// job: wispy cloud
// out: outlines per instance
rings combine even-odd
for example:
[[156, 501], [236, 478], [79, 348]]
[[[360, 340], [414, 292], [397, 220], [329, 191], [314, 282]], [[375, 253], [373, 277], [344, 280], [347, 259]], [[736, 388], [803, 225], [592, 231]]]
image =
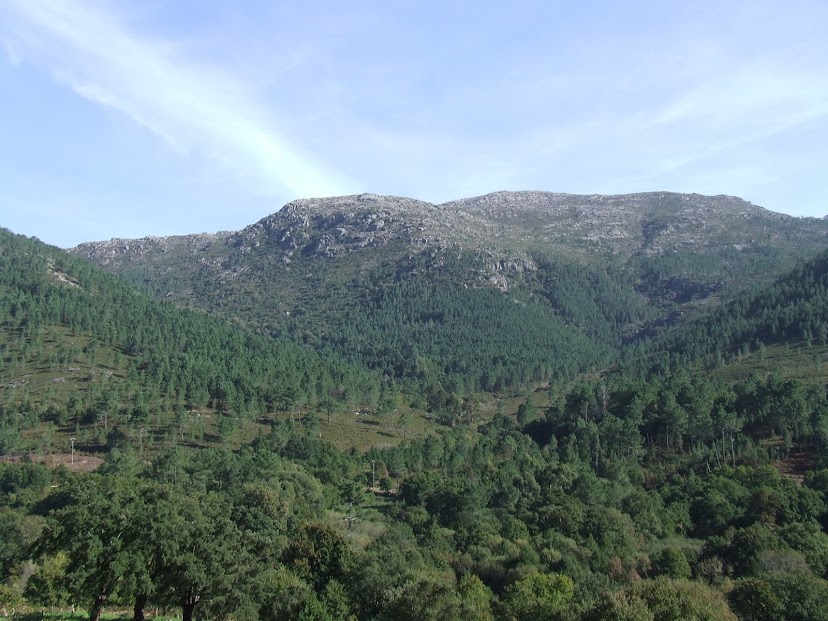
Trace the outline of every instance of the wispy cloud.
[[[470, 14], [462, 3], [309, 0], [302, 3], [145, 0], [0, 0], [0, 59], [24, 65], [22, 70], [0, 71], [0, 86], [10, 85], [8, 128], [18, 128], [18, 145], [33, 147], [30, 159], [22, 161], [6, 134], [7, 159], [0, 168], [22, 194], [53, 191], [57, 202], [70, 193], [84, 201], [119, 205], [122, 215], [154, 203], [155, 213], [168, 220], [171, 204], [204, 221], [212, 203], [217, 228], [229, 228], [227, 213], [253, 217], [294, 197], [374, 191], [441, 201], [498, 189], [525, 188], [588, 192], [617, 192], [658, 188], [739, 194], [761, 203], [772, 178], [782, 207], [793, 207], [792, 191], [808, 199], [824, 195], [821, 182], [828, 128], [828, 47], [825, 42], [828, 11], [820, 0], [735, 2], [551, 2], [483, 3]], [[73, 167], [74, 144], [88, 136], [88, 149]], [[112, 109], [135, 124], [111, 123]], [[21, 182], [21, 171], [49, 183]], [[96, 106], [79, 106], [69, 89]], [[101, 188], [108, 184], [111, 195], [101, 200]], [[44, 123], [47, 114], [63, 123]]]
[[729, 127], [742, 128], [747, 123], [783, 129], [828, 114], [828, 84], [823, 80], [815, 80], [813, 75], [798, 75], [766, 65], [741, 67], [737, 72], [728, 72], [691, 89], [669, 104], [653, 121], [653, 125], [691, 122], [717, 130]]
[[15, 66], [20, 64], [21, 60], [19, 55], [16, 50], [14, 46], [11, 42], [3, 40], [2, 43], [4, 51], [8, 60], [11, 64]]
[[[652, 180], [663, 176], [674, 177], [683, 170], [689, 178], [696, 178], [693, 169], [706, 162], [709, 170], [702, 175], [706, 179], [719, 178], [721, 187], [728, 180], [733, 187], [752, 187], [747, 180], [759, 181], [770, 172], [745, 174], [745, 161], [766, 159], [759, 156], [774, 137], [816, 121], [828, 119], [828, 84], [814, 75], [782, 70], [771, 63], [749, 63], [707, 76], [674, 93], [654, 114], [650, 120], [642, 122], [638, 132], [645, 143], [656, 145], [657, 151], [642, 159], [640, 178]], [[739, 176], [723, 170], [720, 158], [741, 159]], [[743, 181], [737, 184], [737, 177]]]
[[15, 33], [3, 43], [11, 60], [21, 58], [49, 71], [57, 79], [90, 101], [117, 110], [152, 131], [184, 154], [214, 160], [257, 193], [291, 194], [297, 196], [335, 194], [351, 189], [351, 182], [289, 142], [279, 130], [279, 125], [241, 82], [229, 74], [185, 60], [173, 44], [141, 35], [130, 29], [126, 19], [101, 2], [77, 2], [73, 0], [9, 0], [8, 12], [15, 18]]

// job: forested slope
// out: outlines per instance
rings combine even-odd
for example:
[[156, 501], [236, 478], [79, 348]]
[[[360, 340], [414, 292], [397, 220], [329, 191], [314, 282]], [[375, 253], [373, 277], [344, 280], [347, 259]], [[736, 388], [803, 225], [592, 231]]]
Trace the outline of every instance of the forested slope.
[[[46, 421], [69, 431], [84, 432], [84, 443], [99, 444], [114, 427], [131, 435], [140, 427], [151, 426], [160, 432], [185, 423], [189, 411], [209, 408], [217, 418], [211, 428], [227, 433], [241, 421], [276, 409], [287, 410], [299, 403], [317, 402], [338, 394], [342, 402], [358, 403], [378, 398], [379, 379], [333, 355], [321, 355], [297, 344], [258, 335], [194, 311], [185, 311], [138, 292], [116, 278], [60, 250], [2, 230], [0, 234], [0, 380], [3, 392], [2, 447], [5, 452], [15, 449], [27, 429]], [[85, 432], [93, 427], [98, 435], [89, 438]]]
[[828, 245], [828, 221], [799, 219], [771, 212], [733, 197], [660, 192], [616, 196], [572, 195], [537, 192], [502, 192], [436, 205], [401, 197], [365, 195], [298, 200], [238, 232], [82, 244], [71, 251], [123, 276], [157, 296], [206, 311], [338, 355], [392, 377], [422, 392], [438, 387], [465, 394], [477, 391], [523, 388], [535, 381], [557, 381], [616, 362], [621, 346], [661, 326], [681, 323], [735, 296], [747, 287], [763, 285]]
[[[342, 453], [290, 423], [280, 424], [245, 450], [177, 450], [143, 465], [130, 455], [112, 455], [97, 474], [75, 475], [30, 464], [0, 465], [0, 531], [3, 535], [1, 605], [82, 606], [94, 621], [102, 608], [135, 609], [137, 618], [155, 606], [195, 618], [413, 620], [417, 619], [532, 620], [658, 619], [668, 621], [772, 618], [791, 621], [824, 620], [828, 615], [827, 470], [813, 470], [799, 483], [778, 473], [771, 463], [739, 454], [737, 466], [715, 462], [707, 468], [684, 449], [642, 445], [641, 452], [609, 449], [595, 460], [579, 439], [540, 444], [507, 417], [500, 416], [478, 432], [460, 426], [444, 434], [363, 455]], [[27, 558], [37, 561], [37, 572], [26, 580], [22, 572]], [[376, 476], [381, 487], [398, 490], [387, 496], [367, 489]], [[660, 468], [648, 464], [649, 459], [665, 462]]]
[[[307, 252], [295, 250], [288, 263], [273, 248], [292, 243], [277, 219], [249, 232], [230, 264], [215, 263], [208, 247], [195, 279], [173, 274], [164, 282], [210, 293], [216, 315], [247, 307], [239, 322], [263, 328], [258, 334], [151, 298], [59, 251], [3, 231], [0, 253], [4, 452], [20, 452], [33, 428], [88, 436], [105, 461], [93, 475], [25, 463], [0, 463], [0, 605], [31, 610], [79, 605], [94, 621], [102, 610], [130, 610], [137, 621], [154, 608], [192, 618], [359, 620], [723, 620], [826, 621], [828, 615], [828, 400], [824, 373], [765, 367], [734, 381], [728, 368], [787, 347], [824, 354], [827, 254], [819, 255], [781, 276], [772, 276], [773, 247], [740, 249], [725, 235], [713, 258], [697, 251], [661, 252], [668, 239], [697, 239], [683, 198], [668, 195], [662, 220], [647, 216], [642, 252], [625, 259], [595, 252], [584, 228], [578, 257], [537, 250], [517, 258], [439, 248], [360, 264], [333, 236], [400, 249], [352, 228], [352, 220], [334, 215], [308, 229]], [[338, 405], [358, 403], [377, 427], [409, 412], [407, 401], [429, 412], [431, 435], [345, 452], [318, 435], [318, 421]], [[306, 424], [270, 417], [242, 447], [225, 442], [227, 429], [270, 408], [294, 410], [301, 403]], [[217, 417], [202, 441], [163, 443], [160, 436], [184, 437], [185, 421], [202, 413]], [[531, 212], [550, 239], [570, 216]], [[284, 292], [264, 286], [279, 269], [296, 288]], [[491, 210], [507, 225], [496, 196], [464, 210]], [[601, 239], [622, 249], [630, 244], [608, 225]], [[735, 202], [735, 222], [759, 216]], [[426, 219], [441, 217], [430, 205], [414, 205]], [[786, 221], [778, 233], [795, 237], [797, 223]], [[145, 451], [143, 428], [159, 441]], [[821, 231], [814, 228], [807, 244], [820, 245]]]
[[828, 342], [828, 253], [823, 252], [813, 258], [803, 262], [771, 284], [754, 288], [743, 293], [722, 307], [707, 313], [649, 340], [642, 340], [632, 351], [631, 357], [647, 355], [663, 364], [669, 361], [679, 366], [701, 360], [709, 362], [731, 357], [735, 354], [746, 353], [776, 344], [799, 344], [825, 346]]

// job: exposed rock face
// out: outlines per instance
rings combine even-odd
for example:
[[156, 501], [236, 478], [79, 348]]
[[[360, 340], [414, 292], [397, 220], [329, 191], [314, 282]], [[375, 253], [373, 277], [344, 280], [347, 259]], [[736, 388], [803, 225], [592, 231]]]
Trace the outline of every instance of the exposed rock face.
[[424, 222], [430, 220], [437, 208], [427, 203], [399, 197], [385, 197], [369, 194], [325, 199], [305, 199], [292, 202], [276, 213], [232, 235], [234, 245], [243, 251], [266, 243], [288, 253], [289, 256], [298, 251], [306, 255], [316, 255], [332, 257], [364, 249], [383, 246], [394, 240], [417, 244], [421, 242], [419, 231], [423, 230]]
[[358, 253], [364, 259], [381, 254], [383, 247], [408, 258], [425, 253], [435, 257], [450, 250], [475, 252], [483, 267], [478, 279], [506, 291], [510, 274], [535, 271], [537, 253], [558, 253], [574, 258], [604, 256], [621, 258], [728, 248], [738, 252], [796, 243], [823, 245], [828, 239], [828, 219], [794, 218], [768, 211], [735, 197], [659, 192], [611, 196], [529, 192], [502, 192], [436, 205], [408, 198], [370, 194], [294, 201], [275, 213], [238, 232], [86, 243], [72, 250], [115, 272], [144, 265], [157, 270], [185, 262], [213, 271], [217, 279], [237, 278], [256, 265], [252, 255], [265, 256], [288, 269], [299, 257], [334, 259]]
[[100, 266], [116, 265], [125, 260], [139, 259], [157, 255], [162, 255], [172, 252], [196, 255], [209, 249], [214, 243], [226, 239], [230, 234], [225, 231], [213, 234], [204, 233], [179, 236], [161, 237], [150, 236], [139, 239], [124, 239], [114, 238], [107, 241], [93, 242], [87, 242], [69, 250], [70, 252], [88, 257]]
[[743, 229], [750, 224], [761, 227], [781, 219], [794, 219], [762, 209], [738, 198], [727, 196], [708, 196], [662, 192], [609, 196], [599, 195], [579, 195], [539, 192], [499, 192], [494, 194], [446, 203], [441, 208], [466, 213], [489, 224], [489, 228], [496, 239], [520, 237], [544, 246], [571, 245], [624, 254], [642, 252], [650, 254], [661, 253], [683, 246], [704, 247], [722, 242], [722, 234]]

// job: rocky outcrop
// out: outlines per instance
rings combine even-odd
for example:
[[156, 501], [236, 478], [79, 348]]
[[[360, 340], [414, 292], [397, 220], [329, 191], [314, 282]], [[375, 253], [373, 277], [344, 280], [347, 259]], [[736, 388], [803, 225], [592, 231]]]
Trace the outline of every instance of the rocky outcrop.
[[114, 267], [127, 262], [139, 262], [150, 261], [166, 255], [173, 256], [183, 255], [193, 257], [197, 257], [211, 250], [214, 245], [221, 242], [231, 235], [226, 231], [212, 234], [206, 233], [177, 236], [161, 237], [150, 236], [139, 239], [124, 239], [114, 238], [107, 241], [93, 242], [86, 242], [68, 251], [84, 257], [103, 267]]
[[362, 261], [378, 257], [432, 257], [436, 266], [445, 252], [463, 251], [476, 253], [479, 261], [476, 280], [507, 291], [510, 277], [537, 269], [535, 262], [538, 255], [556, 254], [592, 261], [597, 257], [628, 258], [680, 252], [702, 252], [723, 248], [745, 253], [774, 246], [786, 247], [793, 243], [822, 247], [828, 238], [828, 219], [794, 218], [772, 212], [735, 197], [659, 192], [609, 196], [534, 192], [500, 192], [436, 205], [404, 197], [365, 194], [328, 198], [298, 200], [238, 232], [84, 243], [72, 251], [116, 272], [143, 266], [150, 270], [179, 269], [186, 264], [192, 269], [208, 270], [218, 280], [236, 279], [266, 263], [289, 269], [300, 259], [335, 260], [355, 254]]

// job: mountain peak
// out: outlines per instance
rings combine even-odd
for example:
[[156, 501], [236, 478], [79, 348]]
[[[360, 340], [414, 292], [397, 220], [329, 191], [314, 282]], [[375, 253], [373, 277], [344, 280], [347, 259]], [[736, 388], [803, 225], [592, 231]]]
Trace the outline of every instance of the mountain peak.
[[444, 227], [443, 216], [438, 208], [430, 203], [404, 197], [369, 194], [295, 200], [287, 204], [279, 211], [233, 235], [237, 246], [250, 249], [266, 243], [288, 253], [288, 259], [298, 250], [305, 254], [319, 254], [330, 257], [367, 248], [382, 246], [395, 241], [417, 244], [429, 242], [420, 236], [423, 231]]
[[483, 252], [498, 260], [514, 256], [521, 262], [534, 252], [561, 253], [574, 257], [654, 255], [682, 250], [698, 252], [720, 247], [744, 250], [763, 243], [780, 244], [794, 232], [777, 228], [781, 222], [798, 221], [797, 234], [806, 243], [825, 242], [828, 220], [798, 219], [769, 211], [734, 196], [710, 196], [661, 191], [619, 195], [583, 195], [536, 191], [502, 191], [436, 205], [411, 198], [368, 193], [335, 197], [299, 199], [238, 232], [83, 244], [74, 250], [102, 264], [155, 256], [198, 256], [200, 261], [218, 260], [227, 253], [269, 252], [286, 265], [299, 256], [335, 257], [393, 245], [400, 256], [449, 249]]

